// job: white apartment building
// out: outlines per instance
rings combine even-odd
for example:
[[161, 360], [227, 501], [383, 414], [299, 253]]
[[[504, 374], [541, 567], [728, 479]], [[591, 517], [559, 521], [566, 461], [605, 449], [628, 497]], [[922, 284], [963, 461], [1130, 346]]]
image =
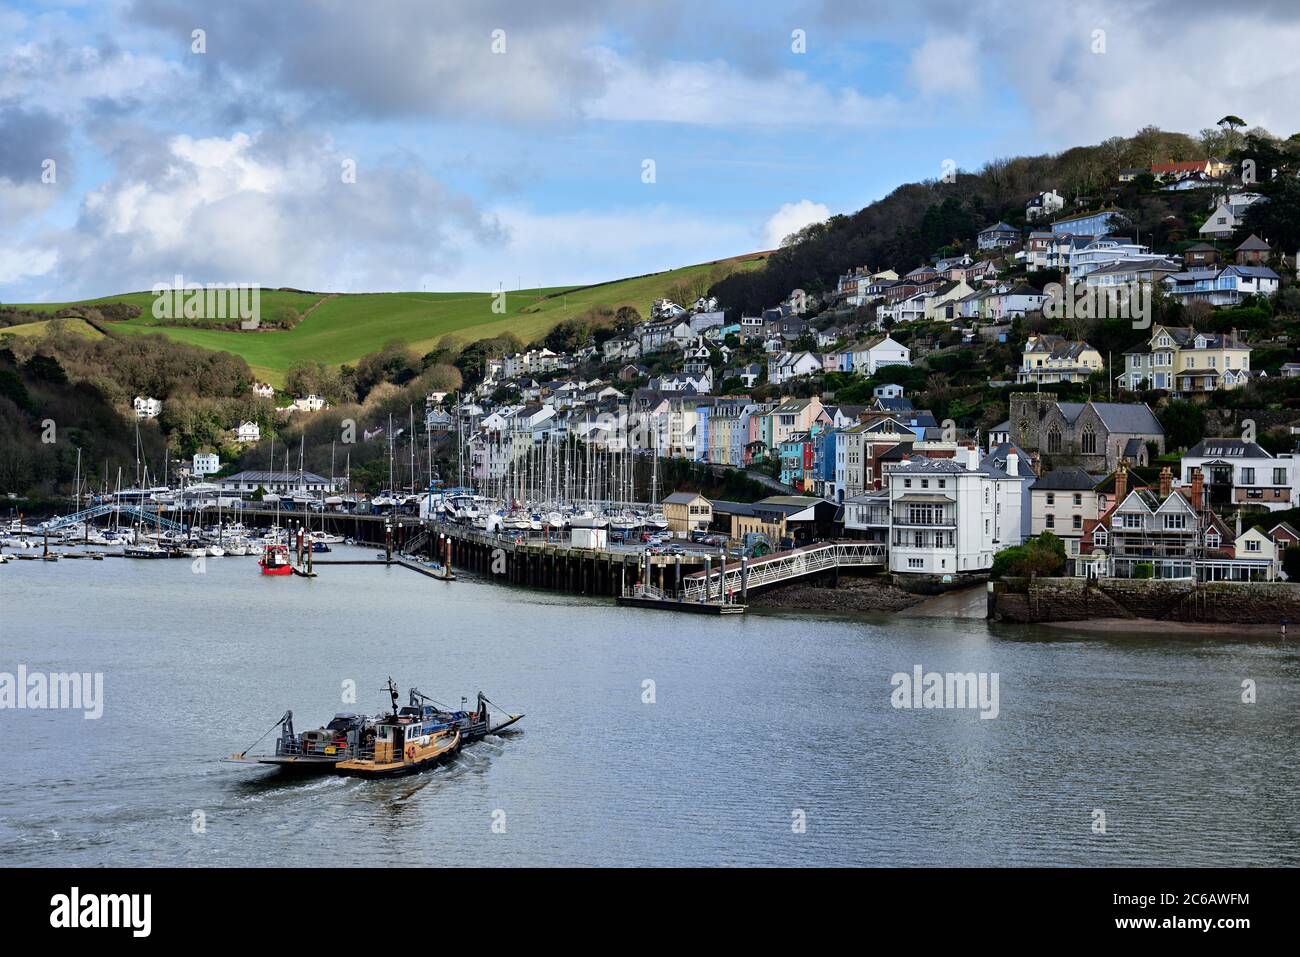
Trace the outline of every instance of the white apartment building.
[[136, 396], [133, 401], [133, 408], [138, 419], [151, 419], [156, 417], [161, 413], [162, 401], [155, 398], [142, 396]]
[[206, 452], [194, 453], [192, 461], [192, 473], [197, 476], [203, 476], [213, 474], [220, 470], [220, 459], [218, 453]]
[[1022, 478], [1018, 453], [1008, 454], [1005, 469], [999, 469], [990, 459], [981, 463], [979, 449], [960, 449], [956, 458], [913, 458], [890, 468], [887, 473], [891, 516], [889, 555], [890, 572], [905, 574], [950, 575], [991, 569], [995, 552], [1022, 543]]

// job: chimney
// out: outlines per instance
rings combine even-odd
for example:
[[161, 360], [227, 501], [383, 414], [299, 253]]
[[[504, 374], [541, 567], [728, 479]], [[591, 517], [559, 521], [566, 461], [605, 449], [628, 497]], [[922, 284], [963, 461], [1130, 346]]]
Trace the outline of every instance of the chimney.
[[1006, 461], [1006, 472], [1011, 476], [1018, 477], [1018, 454], [1012, 451], [1008, 453]]
[[1116, 472], [1115, 477], [1115, 503], [1118, 504], [1126, 497], [1127, 491], [1127, 481], [1128, 477], [1127, 466], [1127, 460], [1122, 460]]
[[1204, 488], [1203, 474], [1200, 468], [1193, 468], [1191, 475], [1191, 501], [1193, 506], [1198, 512], [1203, 510], [1204, 504], [1203, 486]]
[[1170, 467], [1166, 466], [1161, 469], [1159, 476], [1159, 493], [1161, 500], [1168, 498], [1172, 490], [1172, 475]]
[[977, 471], [979, 467], [980, 456], [978, 448], [971, 447], [967, 450], [968, 456], [968, 471]]

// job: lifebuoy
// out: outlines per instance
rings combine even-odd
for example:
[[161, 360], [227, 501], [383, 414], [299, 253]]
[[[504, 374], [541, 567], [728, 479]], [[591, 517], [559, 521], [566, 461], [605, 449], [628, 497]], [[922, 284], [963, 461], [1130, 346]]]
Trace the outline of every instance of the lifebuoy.
[[408, 760], [414, 760], [415, 756], [415, 748], [414, 744], [408, 744], [406, 751], [406, 756]]

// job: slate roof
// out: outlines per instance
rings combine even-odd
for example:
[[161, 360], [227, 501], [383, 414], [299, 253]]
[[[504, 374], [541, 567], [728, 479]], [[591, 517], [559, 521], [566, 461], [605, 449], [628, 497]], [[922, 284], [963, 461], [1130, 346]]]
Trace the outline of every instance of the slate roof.
[[1164, 431], [1157, 418], [1146, 404], [1110, 403], [1068, 403], [1062, 402], [1057, 404], [1068, 422], [1072, 425], [1087, 406], [1091, 405], [1106, 428], [1113, 433], [1131, 433], [1163, 435]]
[[1099, 484], [1099, 479], [1081, 468], [1072, 466], [1055, 469], [1038, 478], [1032, 486], [1032, 490], [1061, 491], [1091, 491]]
[[1256, 443], [1237, 438], [1204, 438], [1185, 453], [1185, 457], [1232, 458], [1274, 458], [1271, 454]]

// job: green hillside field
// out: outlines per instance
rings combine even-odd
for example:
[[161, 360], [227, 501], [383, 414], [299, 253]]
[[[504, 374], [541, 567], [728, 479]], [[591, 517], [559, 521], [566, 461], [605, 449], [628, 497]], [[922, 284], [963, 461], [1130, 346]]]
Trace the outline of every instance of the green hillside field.
[[538, 338], [557, 323], [599, 304], [616, 308], [629, 304], [648, 316], [651, 300], [662, 297], [674, 283], [707, 273], [720, 265], [742, 270], [757, 268], [767, 258], [764, 252], [596, 285], [507, 291], [504, 313], [493, 312], [493, 293], [439, 293], [405, 292], [337, 295], [265, 290], [261, 296], [262, 315], [282, 304], [307, 315], [292, 329], [249, 332], [185, 327], [173, 320], [156, 320], [151, 313], [152, 295], [146, 291], [72, 303], [27, 304], [19, 308], [49, 311], [72, 306], [121, 301], [140, 305], [144, 314], [130, 321], [107, 324], [107, 328], [129, 334], [162, 333], [173, 339], [213, 350], [228, 351], [244, 357], [255, 374], [278, 387], [283, 385], [285, 373], [297, 361], [317, 361], [332, 365], [351, 363], [395, 339], [405, 342], [417, 351], [428, 351], [448, 335], [464, 343], [512, 332], [524, 343]]

